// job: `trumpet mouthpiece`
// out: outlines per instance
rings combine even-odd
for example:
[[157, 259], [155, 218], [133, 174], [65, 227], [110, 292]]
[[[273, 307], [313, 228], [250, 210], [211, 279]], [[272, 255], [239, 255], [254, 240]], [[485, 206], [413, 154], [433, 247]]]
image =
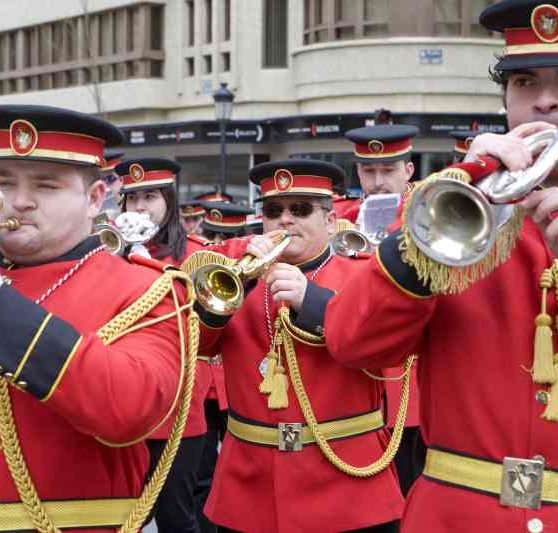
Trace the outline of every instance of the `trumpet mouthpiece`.
[[13, 218], [9, 218], [4, 222], [0, 223], [0, 227], [1, 229], [5, 229], [9, 231], [14, 231], [20, 228], [21, 226], [21, 222], [16, 218], [11, 217]]

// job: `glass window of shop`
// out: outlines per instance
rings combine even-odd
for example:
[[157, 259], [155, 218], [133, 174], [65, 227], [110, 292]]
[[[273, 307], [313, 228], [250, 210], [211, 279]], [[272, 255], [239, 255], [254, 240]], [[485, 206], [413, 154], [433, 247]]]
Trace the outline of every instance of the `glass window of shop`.
[[[179, 201], [184, 201], [198, 194], [216, 189], [220, 182], [220, 165], [218, 156], [194, 156], [190, 157], [178, 157], [177, 162], [182, 166], [179, 181]], [[247, 203], [249, 198], [248, 171], [250, 164], [250, 156], [246, 154], [236, 154], [227, 156], [227, 185], [226, 192], [234, 197], [235, 201], [242, 203]]]

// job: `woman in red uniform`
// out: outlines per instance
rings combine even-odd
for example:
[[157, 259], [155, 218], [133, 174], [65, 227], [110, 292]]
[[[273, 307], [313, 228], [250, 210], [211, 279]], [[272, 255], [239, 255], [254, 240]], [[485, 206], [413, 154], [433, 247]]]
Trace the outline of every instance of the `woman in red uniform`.
[[[195, 239], [187, 236], [181, 221], [174, 178], [180, 170], [180, 166], [174, 161], [161, 158], [144, 158], [124, 161], [116, 167], [117, 174], [123, 177], [123, 212], [130, 211], [149, 214], [150, 220], [159, 226], [158, 232], [146, 245], [152, 257], [177, 266], [181, 265], [188, 255], [204, 246]], [[155, 518], [159, 533], [172, 533], [199, 532], [194, 503], [193, 493], [197, 477], [198, 465], [203, 451], [206, 428], [203, 406], [204, 377], [207, 373], [200, 370], [199, 364], [195, 388], [186, 428], [175, 461], [155, 507]], [[174, 417], [170, 417], [167, 423], [153, 433], [147, 441], [151, 458], [151, 472], [154, 469], [166, 443]]]

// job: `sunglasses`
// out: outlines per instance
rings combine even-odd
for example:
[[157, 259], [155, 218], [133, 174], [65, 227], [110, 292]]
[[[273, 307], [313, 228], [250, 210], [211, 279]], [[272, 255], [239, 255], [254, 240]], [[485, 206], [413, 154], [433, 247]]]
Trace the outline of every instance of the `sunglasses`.
[[297, 218], [307, 218], [313, 213], [316, 208], [326, 210], [325, 207], [319, 204], [314, 204], [310, 202], [301, 202], [295, 203], [285, 206], [281, 204], [273, 202], [267, 202], [262, 205], [262, 215], [268, 219], [276, 219], [280, 217], [285, 209], [288, 209], [291, 215]]

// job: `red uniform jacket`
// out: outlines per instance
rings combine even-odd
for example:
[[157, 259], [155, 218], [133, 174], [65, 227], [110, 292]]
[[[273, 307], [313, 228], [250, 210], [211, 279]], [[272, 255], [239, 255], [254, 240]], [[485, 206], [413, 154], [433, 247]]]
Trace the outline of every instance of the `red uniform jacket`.
[[[415, 352], [419, 353], [419, 384], [421, 396], [421, 427], [426, 445], [499, 462], [506, 456], [525, 458], [541, 455], [546, 459], [546, 468], [558, 470], [557, 425], [540, 418], [544, 407], [536, 399], [536, 393], [542, 386], [534, 384], [528, 370], [533, 364], [534, 319], [540, 311], [539, 276], [552, 259], [539, 231], [531, 220], [527, 218], [522, 234], [508, 262], [460, 295], [430, 297], [413, 276], [412, 269], [400, 261], [391, 237], [382, 242], [379, 255], [382, 265], [376, 256], [360, 266], [360, 270], [346, 285], [343, 292], [330, 300], [326, 310], [325, 327], [328, 348], [339, 363], [357, 366], [371, 365], [387, 366], [396, 356]], [[544, 505], [539, 511], [500, 506], [496, 497], [442, 484], [422, 477], [416, 482], [409, 495], [402, 528], [405, 533], [424, 533], [469, 532], [518, 533], [526, 531], [527, 520], [538, 517], [544, 524], [544, 531], [558, 531], [558, 506]], [[549, 313], [556, 314], [553, 298], [549, 296]]]
[[[124, 336], [107, 347], [96, 334], [102, 326], [140, 297], [161, 273], [129, 263], [104, 251], [96, 253], [39, 305], [33, 303], [60, 279], [87, 253], [100, 244], [93, 236], [59, 259], [43, 265], [2, 269], [1, 273], [12, 281], [0, 288], [0, 333], [2, 337], [0, 364], [5, 371], [15, 372], [21, 366], [16, 382], [26, 381], [25, 391], [9, 387], [17, 429], [25, 460], [42, 501], [100, 498], [138, 497], [142, 489], [148, 465], [148, 453], [144, 443], [118, 448], [101, 444], [95, 436], [113, 442], [125, 442], [145, 434], [167, 413], [176, 392], [180, 363], [176, 319], [166, 320]], [[2, 502], [20, 502], [19, 497], [2, 454], [0, 454], [0, 498]], [[145, 318], [152, 319], [175, 310], [168, 297]], [[110, 528], [89, 531], [117, 531]]]
[[[246, 532], [330, 533], [360, 528], [397, 519], [400, 515], [403, 503], [393, 469], [388, 469], [371, 478], [355, 478], [342, 473], [329, 463], [316, 445], [305, 446], [301, 452], [282, 452], [275, 448], [256, 445], [239, 440], [228, 433], [225, 437], [212, 488], [205, 510], [208, 517], [215, 523]], [[262, 377], [258, 368], [271, 346], [264, 304], [264, 281], [259, 281], [240, 309], [222, 330], [214, 327], [202, 328], [202, 341], [219, 338], [216, 345], [222, 354], [230, 409], [238, 417], [276, 427], [279, 422], [305, 422], [291, 384], [288, 391], [289, 405], [287, 409], [269, 410], [266, 397], [257, 390]], [[359, 370], [348, 368], [334, 360], [324, 347], [311, 347], [296, 342], [297, 355], [304, 383], [319, 421], [346, 418], [381, 408], [382, 385]], [[387, 430], [382, 428], [376, 431], [332, 442], [332, 446], [342, 459], [358, 466], [365, 466], [380, 457], [389, 438]], [[316, 276], [314, 286], [340, 290], [356, 260], [334, 256]], [[327, 250], [318, 258], [301, 267], [309, 275], [329, 255]], [[276, 319], [277, 307], [269, 297], [271, 323]]]
[[[211, 383], [212, 378], [210, 370], [206, 368], [207, 364], [202, 361], [198, 361], [196, 368], [196, 379], [188, 417], [183, 435], [185, 437], [193, 437], [205, 434], [207, 430], [204, 408], [204, 401]], [[195, 235], [187, 235], [186, 248], [183, 258], [177, 261], [170, 255], [159, 260], [178, 267], [193, 253], [207, 248], [202, 237]], [[163, 425], [150, 435], [150, 439], [168, 439], [176, 415], [176, 411]]]
[[334, 199], [333, 204], [333, 208], [336, 214], [337, 218], [344, 219], [348, 220], [354, 224], [355, 223], [359, 212], [360, 206], [362, 203], [362, 199], [358, 198], [349, 198], [345, 196], [339, 196]]

